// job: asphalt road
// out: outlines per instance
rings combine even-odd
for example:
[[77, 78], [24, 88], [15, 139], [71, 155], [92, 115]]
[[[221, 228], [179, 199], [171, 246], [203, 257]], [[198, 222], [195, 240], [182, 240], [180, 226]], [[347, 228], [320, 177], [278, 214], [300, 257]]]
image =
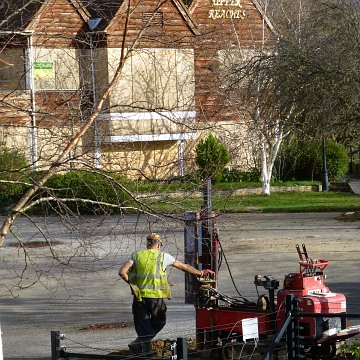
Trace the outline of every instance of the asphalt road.
[[[130, 216], [123, 218], [116, 216], [102, 218], [93, 216], [82, 219], [34, 218], [35, 223], [25, 219], [18, 219], [13, 230], [18, 239], [10, 234], [1, 250], [0, 287], [2, 341], [5, 360], [36, 359], [51, 359], [50, 338], [51, 331], [59, 331], [68, 337], [62, 343], [68, 350], [90, 353], [105, 353], [124, 348], [135, 336], [131, 313], [131, 297], [127, 285], [118, 278], [117, 273], [120, 264], [127, 259], [131, 252], [144, 246], [143, 236], [150, 231], [160, 232], [166, 240], [165, 250], [183, 260], [184, 229], [181, 221], [174, 219], [159, 220], [155, 218]], [[298, 257], [294, 245], [305, 243], [311, 257], [330, 260], [327, 284], [333, 292], [343, 292], [347, 297], [348, 311], [360, 313], [360, 304], [358, 297], [360, 289], [359, 279], [360, 221], [340, 221], [338, 213], [305, 214], [234, 214], [218, 215], [217, 220], [221, 243], [227, 261], [223, 260], [218, 279], [218, 289], [223, 294], [236, 296], [235, 286], [242, 295], [250, 299], [256, 299], [257, 295], [253, 282], [256, 274], [271, 275], [281, 281], [286, 273], [298, 271]], [[157, 337], [174, 339], [180, 336], [195, 337], [194, 307], [184, 303], [184, 274], [173, 268], [169, 277], [172, 284], [173, 298], [168, 304], [168, 324]], [[42, 232], [53, 246], [26, 246], [26, 252], [16, 246], [19, 239], [25, 243], [42, 244], [44, 239]]]

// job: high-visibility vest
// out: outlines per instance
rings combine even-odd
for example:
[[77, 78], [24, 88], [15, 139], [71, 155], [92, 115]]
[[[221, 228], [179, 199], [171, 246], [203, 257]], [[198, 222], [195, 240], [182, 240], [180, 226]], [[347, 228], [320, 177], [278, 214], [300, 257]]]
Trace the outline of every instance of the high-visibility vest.
[[133, 253], [132, 258], [134, 262], [133, 270], [129, 274], [129, 283], [138, 287], [142, 298], [166, 298], [171, 299], [171, 292], [167, 277], [167, 273], [163, 270], [164, 252], [161, 252], [155, 249], [147, 249], [142, 251]]

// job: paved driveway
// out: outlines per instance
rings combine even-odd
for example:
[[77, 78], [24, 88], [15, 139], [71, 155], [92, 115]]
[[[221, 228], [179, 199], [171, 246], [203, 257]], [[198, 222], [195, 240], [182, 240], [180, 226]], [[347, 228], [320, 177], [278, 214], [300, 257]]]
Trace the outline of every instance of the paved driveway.
[[[133, 250], [143, 248], [143, 235], [151, 231], [159, 231], [166, 240], [166, 250], [183, 260], [183, 228], [181, 222], [171, 218], [164, 221], [154, 218], [130, 216], [123, 218], [112, 216], [105, 219], [89, 217], [76, 221], [68, 222], [54, 217], [34, 219], [52, 243], [52, 247], [27, 247], [28, 254], [15, 246], [17, 240], [10, 236], [1, 250], [2, 265], [0, 271], [1, 320], [4, 358], [8, 360], [33, 359], [50, 359], [50, 331], [58, 330], [66, 334], [67, 339], [64, 343], [69, 351], [104, 353], [123, 348], [134, 338], [129, 289], [117, 276], [119, 266]], [[359, 252], [360, 221], [338, 221], [339, 213], [305, 214], [234, 214], [218, 215], [217, 222], [221, 242], [228, 264], [223, 260], [219, 276], [219, 291], [227, 295], [236, 295], [235, 285], [242, 295], [255, 300], [257, 295], [253, 282], [255, 274], [272, 275], [281, 281], [285, 273], [298, 271], [298, 257], [294, 247], [296, 243], [306, 243], [310, 257], [330, 259], [327, 284], [332, 291], [343, 292], [348, 298], [348, 312], [360, 312], [360, 303], [358, 299], [360, 288], [358, 276], [360, 272]], [[158, 337], [174, 339], [179, 336], [193, 337], [195, 333], [194, 309], [192, 305], [184, 304], [184, 274], [174, 269], [170, 273], [174, 299], [168, 302], [168, 323]], [[24, 219], [19, 219], [14, 229], [23, 242], [43, 241], [38, 228]], [[100, 328], [100, 324], [117, 325], [112, 328]], [[41, 282], [29, 287], [36, 278]]]

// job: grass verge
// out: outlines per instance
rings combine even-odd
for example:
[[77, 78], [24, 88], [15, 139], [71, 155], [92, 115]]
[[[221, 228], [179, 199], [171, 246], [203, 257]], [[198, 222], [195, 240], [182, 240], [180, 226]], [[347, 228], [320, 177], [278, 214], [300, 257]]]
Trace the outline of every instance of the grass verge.
[[[349, 193], [333, 192], [284, 192], [280, 193], [274, 193], [269, 196], [257, 195], [248, 195], [240, 196], [232, 195], [212, 196], [212, 210], [218, 212], [324, 212], [337, 211], [341, 212], [356, 211], [360, 211], [360, 197]], [[184, 196], [175, 198], [147, 199], [143, 202], [156, 211], [166, 213], [177, 213], [195, 211], [199, 211], [203, 203], [203, 199], [190, 197], [185, 195]]]

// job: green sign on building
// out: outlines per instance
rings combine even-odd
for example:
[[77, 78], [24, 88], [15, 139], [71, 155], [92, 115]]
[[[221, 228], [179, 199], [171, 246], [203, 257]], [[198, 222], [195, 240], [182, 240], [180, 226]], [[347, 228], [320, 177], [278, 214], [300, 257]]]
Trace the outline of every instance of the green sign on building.
[[53, 62], [34, 62], [34, 77], [37, 78], [43, 78], [41, 79], [47, 78], [49, 79], [54, 78], [54, 66]]

